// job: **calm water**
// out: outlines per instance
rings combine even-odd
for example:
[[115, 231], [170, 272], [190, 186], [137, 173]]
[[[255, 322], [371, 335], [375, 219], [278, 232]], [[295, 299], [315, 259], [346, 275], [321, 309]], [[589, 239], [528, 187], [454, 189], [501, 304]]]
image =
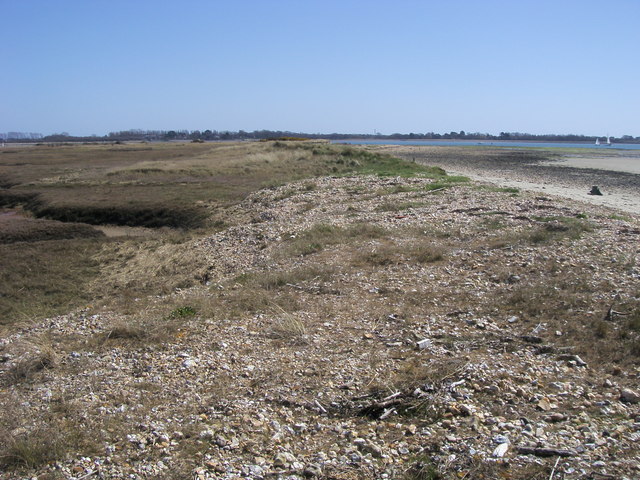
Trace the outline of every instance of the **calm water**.
[[640, 150], [640, 144], [614, 144], [611, 146], [597, 146], [592, 143], [547, 142], [507, 141], [484, 141], [462, 140], [395, 140], [390, 139], [386, 140], [341, 140], [333, 141], [331, 143], [361, 145], [399, 145], [452, 146], [482, 146], [505, 147], [533, 147], [556, 148], [579, 148], [608, 151], [613, 149], [620, 150]]

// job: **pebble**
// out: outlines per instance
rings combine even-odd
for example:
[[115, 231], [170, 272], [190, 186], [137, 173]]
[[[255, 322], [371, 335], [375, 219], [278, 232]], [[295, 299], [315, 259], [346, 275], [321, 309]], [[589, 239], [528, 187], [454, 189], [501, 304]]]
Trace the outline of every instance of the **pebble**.
[[634, 390], [627, 388], [625, 388], [620, 391], [620, 399], [622, 402], [634, 404], [640, 403], [640, 394]]

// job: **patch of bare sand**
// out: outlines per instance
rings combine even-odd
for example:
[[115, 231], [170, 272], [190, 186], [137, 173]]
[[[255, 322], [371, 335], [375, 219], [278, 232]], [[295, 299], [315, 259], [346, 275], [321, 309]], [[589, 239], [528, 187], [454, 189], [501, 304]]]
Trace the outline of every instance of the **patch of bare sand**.
[[556, 161], [547, 163], [543, 163], [543, 165], [565, 166], [567, 167], [596, 169], [631, 173], [640, 175], [640, 152], [626, 155], [622, 156], [600, 155], [594, 156], [572, 155], [567, 155]]
[[640, 214], [640, 196], [627, 192], [608, 192], [605, 190], [602, 196], [590, 195], [588, 189], [552, 181], [533, 182], [514, 175], [488, 176], [479, 172], [466, 170], [463, 172], [449, 172], [451, 173], [464, 175], [476, 180], [491, 183], [503, 187], [510, 187], [530, 191], [542, 192], [549, 195], [553, 195], [613, 208], [636, 214]]

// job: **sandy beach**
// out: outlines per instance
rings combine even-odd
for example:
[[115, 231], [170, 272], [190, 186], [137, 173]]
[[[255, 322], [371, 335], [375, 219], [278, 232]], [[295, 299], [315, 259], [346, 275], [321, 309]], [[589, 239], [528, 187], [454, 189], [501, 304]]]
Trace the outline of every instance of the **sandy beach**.
[[[515, 187], [523, 190], [536, 191], [612, 208], [634, 214], [640, 214], [640, 152], [620, 151], [609, 150], [605, 152], [592, 154], [566, 154], [550, 153], [521, 150], [488, 150], [478, 149], [474, 151], [453, 148], [448, 151], [443, 147], [385, 146], [379, 148], [401, 157], [442, 167], [449, 173], [464, 175], [478, 181], [482, 181], [505, 187]], [[589, 195], [592, 185], [598, 185], [603, 195]]]

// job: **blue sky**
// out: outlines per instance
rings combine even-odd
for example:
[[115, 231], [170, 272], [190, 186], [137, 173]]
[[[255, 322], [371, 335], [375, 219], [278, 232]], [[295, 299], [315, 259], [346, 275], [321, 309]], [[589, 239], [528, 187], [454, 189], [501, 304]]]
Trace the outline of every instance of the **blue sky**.
[[342, 133], [479, 132], [578, 133], [587, 135], [640, 136], [640, 0], [589, 1], [541, 0], [358, 1], [342, 0], [257, 1], [67, 0], [0, 0], [0, 132], [15, 131], [88, 135], [130, 129], [286, 130], [313, 133]]

